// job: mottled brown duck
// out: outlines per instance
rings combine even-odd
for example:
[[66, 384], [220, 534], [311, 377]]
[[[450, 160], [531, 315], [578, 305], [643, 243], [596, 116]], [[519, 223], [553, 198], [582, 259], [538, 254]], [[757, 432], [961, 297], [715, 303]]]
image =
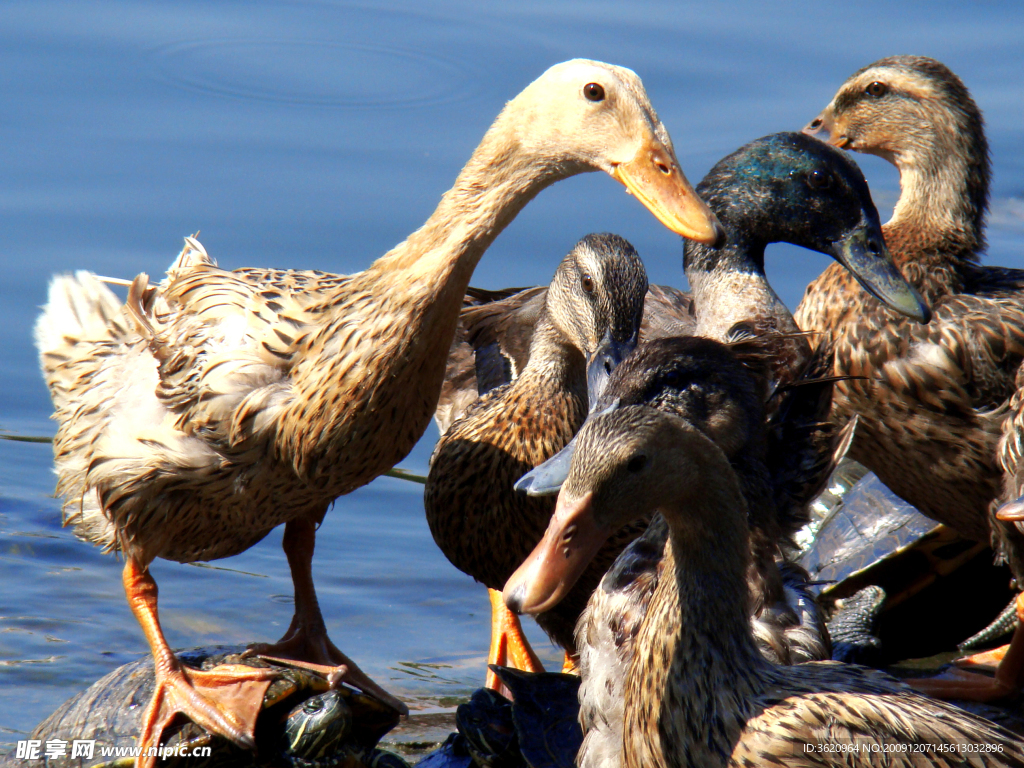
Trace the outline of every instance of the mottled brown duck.
[[220, 270], [195, 240], [190, 240], [162, 283], [153, 286], [144, 274], [134, 279], [123, 315], [114, 296], [89, 274], [56, 278], [36, 335], [59, 426], [54, 449], [66, 519], [82, 537], [125, 555], [124, 583], [127, 597], [153, 651], [158, 682], [140, 737], [142, 747], [158, 742], [164, 725], [178, 712], [240, 744], [252, 747], [253, 716], [268, 682], [250, 669], [223, 668], [201, 673], [183, 669], [167, 645], [157, 619], [157, 588], [147, 566], [156, 557], [188, 562], [225, 557], [245, 550], [283, 522], [284, 545], [295, 585], [295, 614], [286, 636], [261, 651], [333, 666], [348, 682], [406, 708], [365, 676], [329, 641], [310, 572], [316, 529], [334, 499], [367, 483], [402, 459], [422, 435], [437, 404], [448, 352], [472, 271], [487, 247], [528, 201], [550, 184], [578, 173], [602, 170], [619, 180], [673, 232], [711, 242], [720, 238], [720, 227], [679, 170], [670, 140], [633, 71], [596, 62], [577, 60], [554, 66], [507, 104], [427, 223], [363, 272], [349, 276], [261, 269]]
[[[648, 284], [644, 267], [632, 246], [620, 236], [606, 234], [585, 236], [562, 261], [545, 293], [532, 333], [528, 360], [513, 382], [493, 389], [474, 402], [442, 436], [434, 451], [424, 497], [427, 520], [436, 543], [454, 565], [491, 589], [492, 637], [489, 662], [531, 671], [543, 671], [515, 616], [508, 611], [497, 592], [543, 534], [553, 508], [549, 499], [533, 499], [516, 494], [512, 487], [519, 477], [563, 448], [582, 424], [588, 409], [588, 382], [597, 389], [606, 369], [612, 369], [636, 345]], [[606, 558], [597, 557], [578, 590], [555, 611], [537, 616], [538, 624], [571, 655], [575, 622], [589, 595], [616, 554], [611, 548]], [[619, 549], [640, 532], [631, 528], [616, 539]], [[487, 685], [497, 687], [497, 679], [489, 672]]]
[[[626, 406], [598, 416], [584, 425], [551, 525], [562, 533], [550, 539], [559, 557], [547, 559], [556, 566], [587, 556], [600, 545], [594, 542], [627, 522], [660, 512], [670, 530], [664, 553], [665, 577], [659, 580], [637, 638], [637, 649], [627, 676], [621, 762], [630, 768], [658, 766], [872, 766], [883, 760], [891, 766], [950, 765], [1023, 766], [1024, 750], [1018, 737], [997, 725], [950, 705], [923, 696], [879, 671], [832, 662], [812, 662], [788, 667], [771, 664], [759, 653], [749, 623], [747, 577], [750, 554], [747, 509], [742, 484], [721, 446], [709, 435], [684, 419], [644, 406]], [[524, 585], [535, 605], [543, 604], [545, 590]], [[557, 579], [537, 574], [539, 582], [557, 583]]]
[[[1020, 581], [1024, 575], [1024, 537], [1019, 522], [998, 522], [993, 514], [1001, 501], [1018, 497], [1024, 489], [1024, 464], [1020, 463], [1024, 399], [1020, 394], [1024, 379], [1024, 271], [979, 265], [989, 193], [990, 166], [981, 113], [960, 79], [941, 63], [924, 57], [900, 56], [879, 60], [851, 76], [807, 131], [826, 134], [834, 145], [887, 158], [899, 169], [901, 192], [891, 220], [884, 226], [886, 240], [899, 268], [931, 304], [935, 317], [925, 326], [891, 313], [837, 270], [829, 268], [810, 286], [795, 315], [802, 329], [830, 332], [835, 351], [835, 373], [854, 377], [837, 385], [832, 418], [841, 425], [857, 414], [859, 422], [849, 456], [872, 469], [889, 488], [928, 516], [976, 540], [993, 545]], [[999, 669], [995, 679], [928, 683], [927, 690], [937, 694], [986, 699], [1014, 693], [1024, 685], [1024, 630], [1018, 629], [1013, 641], [1015, 652]]]

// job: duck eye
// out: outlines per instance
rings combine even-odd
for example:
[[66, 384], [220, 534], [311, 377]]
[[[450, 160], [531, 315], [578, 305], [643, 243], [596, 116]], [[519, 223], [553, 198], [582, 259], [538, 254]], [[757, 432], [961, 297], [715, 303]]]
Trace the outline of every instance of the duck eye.
[[605, 90], [600, 84], [592, 82], [587, 84], [583, 88], [583, 95], [589, 100], [593, 102], [601, 102], [605, 97]]
[[627, 471], [635, 473], [640, 471], [646, 466], [647, 458], [645, 454], [638, 454], [630, 459], [627, 465]]
[[832, 178], [830, 174], [819, 169], [817, 169], [810, 172], [807, 177], [807, 183], [812, 189], [819, 190], [825, 189], [831, 186]]
[[865, 89], [865, 93], [870, 96], [876, 98], [882, 97], [888, 92], [888, 88], [886, 84], [878, 81], [876, 81], [869, 84]]
[[587, 274], [583, 274], [581, 278], [581, 286], [584, 292], [589, 294], [593, 292], [594, 288], [594, 281], [591, 275]]

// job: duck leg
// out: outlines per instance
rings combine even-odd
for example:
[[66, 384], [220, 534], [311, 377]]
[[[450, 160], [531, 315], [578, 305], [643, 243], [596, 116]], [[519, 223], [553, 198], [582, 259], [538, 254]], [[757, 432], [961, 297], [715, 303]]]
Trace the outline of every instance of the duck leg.
[[337, 648], [328, 637], [312, 578], [312, 560], [315, 547], [316, 526], [311, 520], [299, 519], [286, 523], [282, 545], [289, 564], [294, 585], [295, 613], [286, 634], [275, 644], [253, 644], [249, 650], [260, 656], [279, 663], [318, 670], [326, 674], [333, 684], [343, 681], [381, 700], [404, 715], [408, 715], [408, 707], [373, 681], [348, 657]]
[[[985, 702], [1016, 696], [1024, 687], [1024, 624], [1019, 622], [1009, 645], [971, 658], [979, 665], [986, 662], [998, 662], [993, 678], [966, 671], [954, 670], [955, 679], [926, 679], [910, 681], [913, 687], [937, 698], [950, 699], [963, 699]], [[1024, 622], [1024, 592], [1017, 597], [1016, 608], [1019, 621]]]
[[254, 668], [242, 665], [223, 665], [207, 671], [194, 670], [182, 664], [170, 649], [160, 627], [157, 611], [158, 588], [146, 565], [128, 556], [123, 573], [123, 582], [129, 604], [149, 643], [155, 663], [155, 685], [153, 697], [144, 714], [138, 744], [142, 751], [136, 762], [137, 768], [148, 768], [156, 763], [156, 754], [146, 754], [152, 748], [158, 746], [164, 729], [179, 712], [212, 733], [219, 734], [247, 749], [255, 749], [254, 727], [266, 690], [278, 674], [272, 670]]
[[518, 616], [508, 609], [504, 602], [502, 593], [492, 589], [488, 589], [492, 612], [491, 643], [488, 658], [488, 669], [485, 686], [511, 699], [511, 694], [489, 667], [492, 663], [499, 666], [510, 666], [521, 671], [534, 672], [543, 672], [544, 668], [525, 636]]

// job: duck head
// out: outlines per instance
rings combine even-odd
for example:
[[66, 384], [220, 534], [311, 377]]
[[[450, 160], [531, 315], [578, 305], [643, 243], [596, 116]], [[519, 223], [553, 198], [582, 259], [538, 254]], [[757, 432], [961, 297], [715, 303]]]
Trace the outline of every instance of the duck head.
[[[804, 132], [844, 149], [880, 156], [899, 168], [904, 197], [924, 206], [929, 202], [964, 207], [963, 211], [939, 211], [945, 220], [960, 215], [980, 231], [988, 204], [990, 172], [990, 162], [982, 115], [963, 82], [944, 64], [928, 57], [901, 55], [881, 59], [857, 71], [844, 82], [824, 110], [804, 128]], [[951, 202], [943, 200], [942, 189], [954, 189], [958, 193]], [[898, 203], [894, 220], [903, 215]]]
[[[534, 496], [536, 489], [560, 493], [555, 512], [540, 543], [506, 583], [504, 594], [507, 605], [516, 612], [536, 613], [549, 610], [567, 594], [607, 539], [627, 524], [660, 507], [661, 497], [652, 498], [644, 487], [663, 487], [677, 457], [670, 439], [657, 437], [674, 432], [665, 425], [666, 413], [702, 435], [705, 442], [732, 461], [744, 453], [755, 459], [763, 450], [763, 393], [744, 363], [728, 347], [708, 339], [691, 337], [644, 342], [612, 375], [604, 396], [569, 446], [523, 478]], [[636, 448], [644, 441], [650, 442], [645, 452]]]
[[551, 67], [507, 105], [483, 141], [507, 146], [509, 152], [546, 163], [551, 181], [582, 172], [602, 170], [618, 180], [668, 228], [686, 238], [714, 244], [723, 234], [715, 216], [696, 194], [680, 168], [670, 137], [651, 105], [639, 77], [631, 70], [594, 61], [576, 59]]
[[724, 270], [763, 269], [764, 248], [771, 242], [788, 242], [829, 255], [848, 269], [868, 292], [893, 309], [925, 323], [930, 319], [930, 310], [915, 288], [909, 285], [897, 269], [886, 246], [879, 218], [862, 173], [846, 155], [821, 141], [796, 133], [777, 133], [750, 143], [718, 162], [698, 185], [698, 192], [715, 212], [727, 233], [725, 241], [714, 246], [687, 242], [684, 252], [684, 267], [693, 285], [721, 274]]
[[561, 263], [549, 287], [546, 310], [551, 322], [586, 356], [588, 391], [592, 405], [601, 393], [610, 374], [633, 349], [637, 343], [648, 283], [645, 269], [633, 246], [622, 237], [612, 234], [590, 234], [581, 239]]

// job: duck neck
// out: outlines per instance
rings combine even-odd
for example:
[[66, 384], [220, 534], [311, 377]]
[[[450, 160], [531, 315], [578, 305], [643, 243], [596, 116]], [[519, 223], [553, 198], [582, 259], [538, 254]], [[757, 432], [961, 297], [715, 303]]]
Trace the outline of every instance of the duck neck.
[[925, 268], [942, 268], [941, 260], [952, 263], [977, 261], [979, 251], [984, 249], [984, 220], [988, 204], [989, 186], [989, 157], [980, 114], [947, 115], [944, 119], [922, 121], [929, 129], [911, 136], [907, 147], [887, 157], [899, 168], [901, 193], [892, 217], [886, 226], [886, 238], [898, 267], [925, 259], [935, 263], [923, 264]]
[[563, 391], [568, 391], [586, 400], [587, 385], [585, 356], [553, 322], [546, 305], [537, 319], [530, 347], [529, 359], [522, 373], [517, 380], [523, 386], [534, 386], [538, 380], [543, 380]]
[[544, 188], [557, 181], [592, 168], [545, 158], [523, 148], [508, 116], [506, 110], [487, 133], [476, 151], [426, 223], [403, 242], [375, 262], [364, 274], [388, 281], [394, 289], [400, 286], [413, 293], [433, 297], [448, 296], [460, 305], [471, 276], [483, 253], [526, 204]]
[[764, 258], [766, 243], [741, 239], [732, 233], [742, 230], [742, 226], [731, 226], [728, 244], [717, 248], [687, 241], [684, 247], [684, 269], [692, 290], [696, 322], [695, 335], [727, 342], [738, 326], [744, 326], [752, 334], [773, 337], [766, 343], [773, 355], [772, 374], [775, 380], [788, 380], [793, 372], [801, 368], [810, 354], [810, 347], [806, 339], [802, 337], [790, 311], [769, 284], [764, 269]]
[[[746, 703], [765, 686], [771, 667], [758, 652], [750, 627], [746, 573], [749, 550], [745, 503], [736, 484], [707, 483], [709, 487], [689, 497], [687, 509], [661, 509], [670, 527], [664, 568], [675, 577], [660, 580], [638, 638], [638, 649], [627, 682], [624, 740], [625, 765], [629, 768], [652, 765], [725, 766], [748, 715]], [[723, 467], [700, 467], [702, 477], [717, 478], [733, 476], [722, 456]]]

